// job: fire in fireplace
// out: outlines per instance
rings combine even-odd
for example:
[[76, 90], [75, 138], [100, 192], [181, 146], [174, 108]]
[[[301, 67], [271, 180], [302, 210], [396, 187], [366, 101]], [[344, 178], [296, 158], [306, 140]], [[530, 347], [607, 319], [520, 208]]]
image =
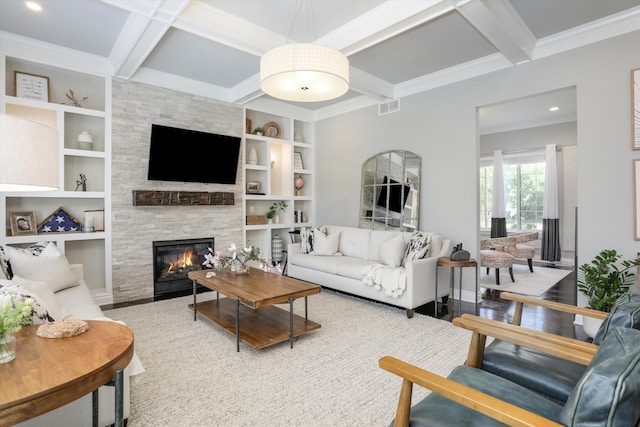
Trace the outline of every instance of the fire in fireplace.
[[[153, 247], [154, 266], [153, 270], [154, 278], [154, 300], [186, 295], [192, 292], [192, 282], [188, 277], [188, 272], [202, 269], [202, 263], [209, 248], [214, 248], [214, 237], [209, 238], [161, 241], [152, 241]], [[197, 291], [201, 292], [207, 289], [198, 285]]]

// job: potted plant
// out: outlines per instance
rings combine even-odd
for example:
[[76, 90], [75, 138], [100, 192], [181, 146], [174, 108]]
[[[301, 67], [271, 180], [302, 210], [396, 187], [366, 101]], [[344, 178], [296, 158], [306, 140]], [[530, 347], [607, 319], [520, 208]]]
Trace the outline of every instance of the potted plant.
[[[640, 258], [618, 261], [623, 257], [614, 250], [604, 249], [589, 263], [585, 263], [579, 267], [580, 273], [578, 280], [578, 289], [589, 298], [588, 303], [589, 308], [605, 312], [609, 312], [618, 298], [627, 292], [633, 281], [635, 274], [630, 271], [632, 267], [640, 265]], [[583, 326], [587, 334], [593, 338], [602, 321], [584, 316]]]
[[269, 208], [269, 209], [266, 214], [265, 214], [269, 221], [269, 224], [273, 222], [274, 218], [276, 218], [276, 223], [279, 223], [278, 219], [278, 214], [279, 212], [285, 210], [283, 209], [287, 207], [287, 202], [285, 201], [281, 201], [277, 202], [274, 202]]
[[253, 132], [255, 134], [259, 136], [260, 136], [264, 135], [264, 129], [261, 127], [256, 127]]

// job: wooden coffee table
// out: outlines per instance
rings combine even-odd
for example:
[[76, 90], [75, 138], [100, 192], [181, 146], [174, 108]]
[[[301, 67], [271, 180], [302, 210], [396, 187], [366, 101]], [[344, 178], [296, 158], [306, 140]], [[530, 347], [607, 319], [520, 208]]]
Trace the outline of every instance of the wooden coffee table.
[[92, 392], [94, 400], [93, 426], [97, 426], [97, 388], [114, 380], [116, 398], [115, 407], [115, 426], [123, 426], [123, 371], [133, 356], [133, 332], [127, 327], [116, 322], [88, 320], [89, 331], [74, 337], [55, 339], [42, 338], [35, 335], [39, 324], [25, 327], [15, 334], [16, 340], [17, 356], [13, 361], [0, 365], [0, 426], [11, 425], [45, 413], [64, 405]]
[[[307, 296], [320, 294], [320, 286], [277, 274], [251, 268], [249, 275], [237, 275], [227, 270], [217, 271], [214, 277], [206, 278], [206, 274], [214, 270], [189, 271], [188, 276], [193, 282], [193, 304], [189, 304], [189, 308], [194, 310], [194, 322], [198, 313], [236, 338], [236, 347], [239, 352], [240, 340], [255, 349], [261, 349], [288, 340], [293, 349], [293, 338], [320, 328], [320, 324], [307, 320]], [[197, 283], [217, 292], [217, 299], [198, 303], [196, 302], [196, 287]], [[293, 300], [305, 297], [305, 318], [293, 314]], [[289, 313], [274, 304], [289, 303]], [[228, 298], [218, 298], [221, 293]]]

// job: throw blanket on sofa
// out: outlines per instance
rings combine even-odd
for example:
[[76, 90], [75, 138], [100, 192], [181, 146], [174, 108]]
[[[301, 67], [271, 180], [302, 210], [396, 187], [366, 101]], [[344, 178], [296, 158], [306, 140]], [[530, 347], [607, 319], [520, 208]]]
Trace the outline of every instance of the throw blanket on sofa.
[[386, 295], [394, 298], [398, 298], [405, 292], [407, 283], [406, 271], [404, 267], [393, 267], [383, 264], [373, 264], [362, 268], [363, 282], [370, 286], [374, 286], [376, 290], [381, 290], [384, 288]]

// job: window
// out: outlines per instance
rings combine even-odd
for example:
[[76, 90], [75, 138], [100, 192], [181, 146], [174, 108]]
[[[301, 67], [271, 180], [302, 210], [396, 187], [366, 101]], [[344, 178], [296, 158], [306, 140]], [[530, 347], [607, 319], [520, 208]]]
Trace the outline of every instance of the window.
[[[542, 219], [544, 192], [545, 164], [544, 155], [539, 152], [525, 154], [521, 153], [513, 156], [505, 155], [503, 166], [504, 185], [505, 190], [506, 224], [508, 231], [523, 230], [542, 230]], [[491, 229], [491, 212], [493, 189], [493, 157], [480, 159], [480, 226], [484, 229]]]

